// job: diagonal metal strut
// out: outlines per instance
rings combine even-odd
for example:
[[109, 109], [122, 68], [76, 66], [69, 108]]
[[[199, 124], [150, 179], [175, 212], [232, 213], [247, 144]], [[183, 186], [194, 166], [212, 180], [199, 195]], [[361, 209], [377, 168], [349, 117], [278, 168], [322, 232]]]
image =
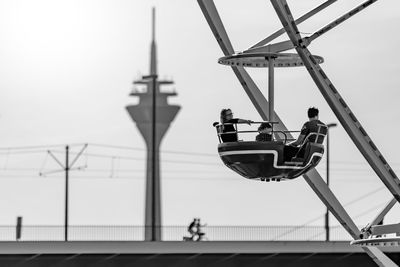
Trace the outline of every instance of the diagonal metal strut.
[[[305, 14], [299, 18], [294, 23], [299, 24], [305, 21], [319, 12], [326, 8], [338, 0], [327, 0], [327, 1], [310, 11]], [[281, 29], [275, 32], [266, 38], [249, 48], [251, 49], [265, 45], [277, 38], [286, 32], [284, 28], [281, 28]]]

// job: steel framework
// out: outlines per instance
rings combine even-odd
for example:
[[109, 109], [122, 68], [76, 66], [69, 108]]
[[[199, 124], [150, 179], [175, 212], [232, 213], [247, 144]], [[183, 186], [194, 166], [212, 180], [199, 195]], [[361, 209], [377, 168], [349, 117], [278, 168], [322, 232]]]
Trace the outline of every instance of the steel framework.
[[[263, 53], [278, 53], [294, 49], [330, 107], [358, 149], [394, 197], [388, 204], [363, 231], [359, 229], [320, 175], [314, 168], [303, 176], [308, 184], [350, 235], [356, 240], [368, 237], [369, 229], [373, 228], [387, 213], [396, 202], [400, 201], [400, 181], [393, 170], [385, 159], [351, 110], [321, 67], [319, 63], [309, 50], [308, 45], [316, 39], [372, 4], [378, 0], [368, 0], [327, 25], [308, 37], [303, 38], [296, 26], [301, 23], [337, 1], [338, 0], [328, 0], [297, 19], [293, 18], [290, 8], [286, 0], [270, 0], [284, 28], [273, 33], [247, 50], [240, 54]], [[277, 121], [278, 130], [288, 131], [285, 125], [273, 108], [273, 93], [266, 99], [250, 76], [244, 68], [245, 64], [229, 64], [258, 112], [263, 119]], [[213, 0], [198, 0], [201, 9], [216, 39], [226, 58], [230, 56], [236, 55]], [[364, 251], [380, 266], [398, 266], [377, 247], [369, 247], [363, 246]], [[285, 33], [289, 36], [289, 40], [275, 43], [270, 42]], [[268, 63], [272, 62], [268, 58]], [[267, 67], [271, 68], [271, 63]]]

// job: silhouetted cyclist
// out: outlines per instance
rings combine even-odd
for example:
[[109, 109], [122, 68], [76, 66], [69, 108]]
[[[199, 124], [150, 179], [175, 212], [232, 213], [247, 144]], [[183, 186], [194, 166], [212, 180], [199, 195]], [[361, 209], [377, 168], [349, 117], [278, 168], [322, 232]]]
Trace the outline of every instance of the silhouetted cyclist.
[[188, 232], [189, 232], [191, 236], [189, 237], [183, 237], [184, 241], [201, 241], [205, 233], [201, 232], [201, 227], [205, 226], [200, 224], [200, 219], [198, 218], [194, 218], [192, 222], [189, 224], [188, 228]]

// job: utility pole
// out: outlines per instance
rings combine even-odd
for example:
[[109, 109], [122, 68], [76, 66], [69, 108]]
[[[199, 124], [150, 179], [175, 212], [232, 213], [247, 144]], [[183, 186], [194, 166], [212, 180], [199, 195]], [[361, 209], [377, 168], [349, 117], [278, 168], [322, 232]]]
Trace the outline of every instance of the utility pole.
[[65, 215], [64, 240], [67, 241], [68, 241], [68, 214], [69, 208], [68, 210], [69, 198], [69, 168], [69, 148], [68, 144], [65, 148], [66, 155], [65, 156], [66, 161], [65, 162]]
[[69, 216], [68, 218], [69, 210], [69, 171], [72, 170], [79, 170], [83, 168], [81, 167], [72, 168], [72, 167], [87, 147], [89, 145], [85, 144], [78, 154], [76, 156], [70, 164], [69, 161], [69, 153], [70, 153], [68, 144], [65, 148], [65, 165], [61, 163], [53, 153], [49, 150], [47, 151], [50, 156], [61, 166], [62, 170], [51, 171], [44, 173], [40, 172], [39, 175], [42, 176], [46, 176], [47, 174], [60, 172], [63, 171], [65, 172], [65, 207], [64, 228], [64, 241], [68, 241], [68, 234]]
[[[329, 138], [330, 134], [329, 133], [329, 129], [333, 127], [335, 127], [338, 125], [335, 123], [331, 123], [327, 125], [327, 130], [328, 128], [326, 139], [326, 181], [328, 188], [329, 186], [329, 175], [330, 167], [329, 162], [330, 164], [329, 151]], [[330, 236], [329, 217], [329, 209], [327, 208], [325, 216], [325, 221], [326, 237], [326, 241], [328, 241], [330, 240]]]

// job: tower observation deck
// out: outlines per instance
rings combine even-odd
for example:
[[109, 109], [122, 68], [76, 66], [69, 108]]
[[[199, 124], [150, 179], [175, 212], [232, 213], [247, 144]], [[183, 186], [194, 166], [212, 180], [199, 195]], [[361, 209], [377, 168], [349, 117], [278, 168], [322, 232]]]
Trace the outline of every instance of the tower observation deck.
[[174, 84], [173, 80], [158, 80], [157, 59], [155, 36], [155, 10], [153, 7], [152, 12], [152, 36], [150, 60], [150, 75], [144, 76], [140, 79], [133, 82], [136, 85], [142, 87], [143, 90], [134, 89], [129, 96], [139, 96], [139, 103], [136, 105], [129, 105], [126, 108], [130, 116], [137, 126], [146, 143], [147, 151], [146, 199], [145, 200], [145, 241], [161, 241], [161, 198], [160, 193], [161, 189], [160, 180], [160, 161], [159, 150], [161, 142], [171, 123], [180, 109], [180, 106], [168, 104], [167, 97], [177, 95], [175, 91], [165, 92], [160, 90], [161, 86]]

